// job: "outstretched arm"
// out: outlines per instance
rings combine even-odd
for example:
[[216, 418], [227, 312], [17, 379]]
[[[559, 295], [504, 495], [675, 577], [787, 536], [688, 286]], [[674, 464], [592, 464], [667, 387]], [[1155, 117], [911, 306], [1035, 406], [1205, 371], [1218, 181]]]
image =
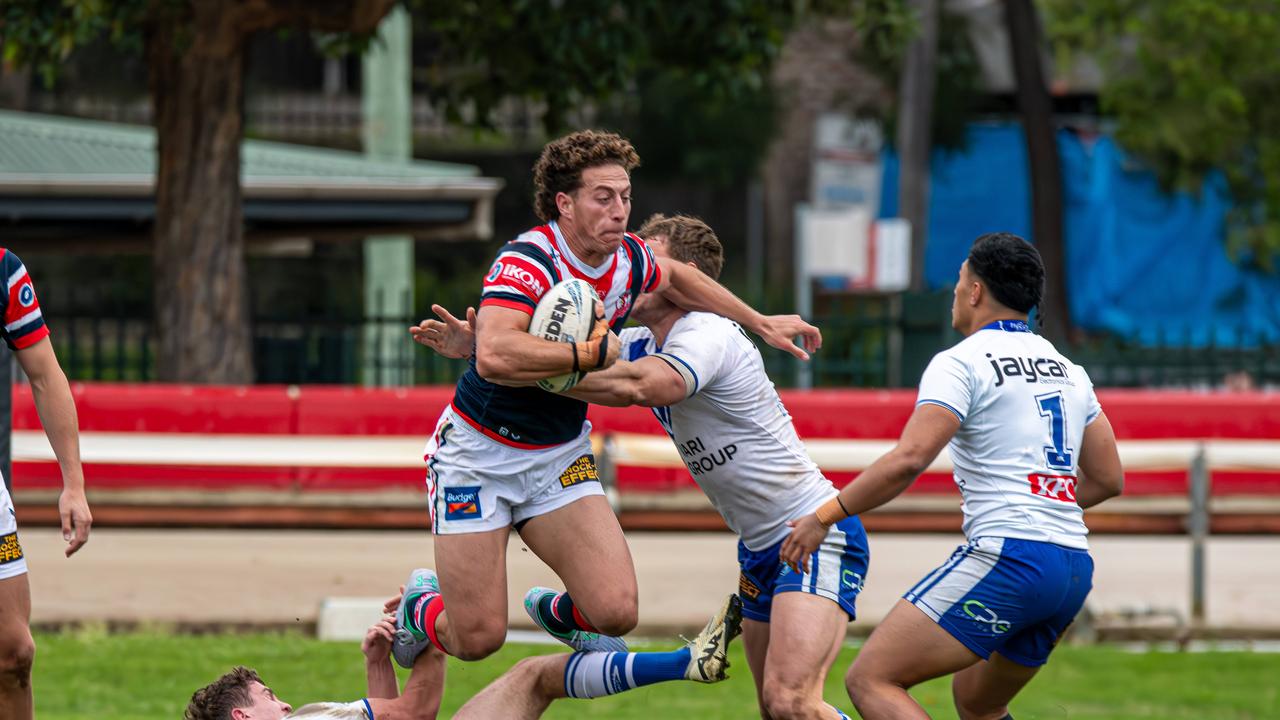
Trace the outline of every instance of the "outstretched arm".
[[58, 502], [64, 539], [69, 543], [65, 553], [68, 557], [75, 553], [88, 541], [92, 519], [85, 492], [83, 472], [80, 457], [77, 414], [69, 383], [57, 360], [51, 341], [47, 337], [28, 347], [14, 351], [17, 359], [30, 381], [34, 402], [44, 430], [59, 464], [63, 479], [63, 489]]
[[[753, 309], [717, 282], [694, 267], [667, 257], [657, 257], [657, 261], [661, 268], [660, 280], [655, 290], [677, 305], [687, 310], [714, 313], [735, 321], [759, 335], [771, 346], [784, 350], [801, 359], [808, 359], [809, 353], [821, 347], [822, 340], [820, 331], [796, 315], [780, 315], [766, 316]], [[804, 347], [797, 346], [794, 341], [798, 336]]]
[[952, 412], [934, 404], [922, 404], [917, 407], [908, 421], [896, 446], [880, 458], [841, 490], [837, 497], [814, 513], [791, 522], [792, 532], [784, 542], [779, 554], [780, 560], [798, 570], [807, 569], [809, 555], [817, 549], [831, 525], [849, 516], [860, 514], [885, 504], [904, 491], [933, 461], [960, 428], [960, 421]]
[[617, 407], [636, 405], [648, 407], [660, 407], [672, 405], [688, 397], [690, 390], [684, 377], [667, 362], [657, 357], [649, 356], [633, 362], [619, 361], [606, 370], [587, 375], [573, 388], [563, 394], [591, 403]]
[[501, 384], [523, 384], [576, 371], [589, 371], [609, 367], [617, 358], [619, 350], [618, 338], [609, 329], [601, 314], [590, 338], [584, 342], [570, 343], [549, 341], [528, 333], [530, 317], [521, 311], [499, 306], [483, 306], [476, 317], [476, 369], [485, 380]]
[[394, 617], [385, 616], [369, 628], [360, 648], [366, 659], [366, 670], [368, 698], [397, 698], [400, 693], [397, 678], [389, 656], [394, 637], [395, 627]]

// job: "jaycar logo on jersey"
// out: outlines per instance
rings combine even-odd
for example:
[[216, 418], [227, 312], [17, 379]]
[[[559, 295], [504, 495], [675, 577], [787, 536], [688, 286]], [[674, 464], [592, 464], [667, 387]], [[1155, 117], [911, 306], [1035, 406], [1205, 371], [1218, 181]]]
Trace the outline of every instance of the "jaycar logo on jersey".
[[34, 305], [36, 298], [34, 289], [31, 283], [29, 282], [22, 285], [18, 294], [18, 300], [22, 307], [28, 308]]
[[1032, 493], [1039, 496], [1061, 501], [1074, 503], [1076, 499], [1075, 491], [1077, 480], [1076, 476], [1064, 475], [1049, 475], [1033, 473], [1028, 476]]
[[482, 517], [479, 486], [444, 488], [443, 492], [446, 505], [445, 519], [451, 521], [479, 519]]
[[1061, 362], [1052, 358], [1012, 357], [993, 358], [991, 354], [987, 352], [988, 361], [995, 371], [996, 377], [995, 387], [1003, 386], [1007, 378], [1021, 377], [1028, 383], [1074, 384], [1068, 379], [1067, 367]]

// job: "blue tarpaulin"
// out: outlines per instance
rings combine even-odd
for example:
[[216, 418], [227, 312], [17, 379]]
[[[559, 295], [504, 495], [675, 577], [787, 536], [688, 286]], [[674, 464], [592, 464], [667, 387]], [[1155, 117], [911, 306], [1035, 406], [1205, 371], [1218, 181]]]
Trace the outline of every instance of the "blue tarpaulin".
[[[1280, 278], [1235, 262], [1227, 255], [1224, 218], [1230, 203], [1221, 178], [1211, 179], [1199, 195], [1164, 193], [1151, 173], [1136, 167], [1110, 137], [1084, 138], [1064, 129], [1057, 134], [1064, 182], [1066, 281], [1073, 324], [1088, 330], [1105, 331], [1150, 344], [1199, 346], [1211, 342], [1234, 346], [1280, 341]], [[951, 286], [974, 238], [988, 231], [1008, 231], [1033, 240], [1029, 175], [1023, 133], [1017, 124], [981, 124], [970, 127], [968, 148], [961, 152], [937, 152], [933, 156], [925, 276], [930, 288]], [[896, 217], [898, 165], [896, 155], [886, 150], [881, 217]]]

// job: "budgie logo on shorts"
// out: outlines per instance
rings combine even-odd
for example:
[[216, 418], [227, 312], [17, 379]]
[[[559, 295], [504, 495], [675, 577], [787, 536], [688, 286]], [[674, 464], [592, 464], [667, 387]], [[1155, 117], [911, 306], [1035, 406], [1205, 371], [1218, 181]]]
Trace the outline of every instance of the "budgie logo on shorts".
[[993, 634], [1002, 634], [1010, 631], [1011, 625], [1008, 621], [1000, 620], [997, 614], [978, 600], [969, 599], [965, 601], [962, 606], [963, 612], [977, 622], [988, 626]]
[[451, 521], [478, 519], [482, 517], [479, 486], [444, 488], [444, 498], [446, 505], [445, 519]]
[[0, 536], [0, 565], [12, 563], [23, 559], [24, 555], [23, 550], [18, 540], [17, 532], [13, 532]]

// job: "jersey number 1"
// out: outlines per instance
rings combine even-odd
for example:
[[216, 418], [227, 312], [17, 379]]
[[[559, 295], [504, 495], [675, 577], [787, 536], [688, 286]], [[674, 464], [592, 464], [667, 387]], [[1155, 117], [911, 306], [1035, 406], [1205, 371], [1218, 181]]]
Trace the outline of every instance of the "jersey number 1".
[[1066, 446], [1066, 423], [1064, 403], [1064, 399], [1061, 392], [1056, 392], [1036, 396], [1040, 416], [1050, 419], [1050, 437], [1052, 446], [1045, 446], [1046, 463], [1050, 469], [1069, 471], [1073, 469], [1071, 449]]

